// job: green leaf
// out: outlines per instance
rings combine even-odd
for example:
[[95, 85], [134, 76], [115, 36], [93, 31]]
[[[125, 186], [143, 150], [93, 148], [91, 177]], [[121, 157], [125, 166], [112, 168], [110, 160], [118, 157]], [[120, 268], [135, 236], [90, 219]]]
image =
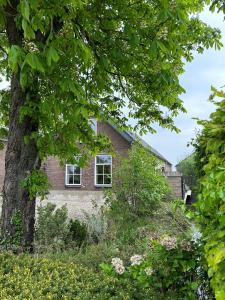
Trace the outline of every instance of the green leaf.
[[10, 50], [8, 54], [8, 63], [13, 72], [17, 72], [18, 68], [22, 63], [23, 59], [25, 55], [24, 50], [18, 46], [14, 45], [13, 45]]
[[24, 65], [27, 64], [33, 69], [39, 71], [43, 73], [45, 72], [45, 70], [37, 54], [33, 53], [28, 53], [26, 56], [25, 60], [24, 61]]
[[35, 34], [31, 26], [27, 21], [28, 20], [24, 19], [22, 21], [22, 26], [24, 33], [25, 38], [29, 39], [33, 39], [35, 38]]
[[20, 6], [22, 16], [28, 21], [29, 21], [30, 13], [30, 9], [29, 4], [27, 0], [23, 0], [25, 1], [21, 1]]
[[27, 85], [28, 79], [27, 72], [23, 70], [22, 70], [20, 74], [20, 83], [21, 87], [25, 88]]
[[47, 51], [47, 62], [48, 66], [51, 66], [52, 61], [55, 62], [57, 62], [59, 60], [59, 56], [56, 50], [56, 49], [51, 46], [50, 46]]

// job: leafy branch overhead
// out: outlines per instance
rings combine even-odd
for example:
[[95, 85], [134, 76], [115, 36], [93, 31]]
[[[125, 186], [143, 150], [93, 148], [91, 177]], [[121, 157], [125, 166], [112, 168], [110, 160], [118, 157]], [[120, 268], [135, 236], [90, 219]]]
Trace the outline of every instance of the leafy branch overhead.
[[[220, 32], [204, 24], [195, 14], [203, 9], [203, 1], [164, 1], [141, 1], [129, 0], [101, 1], [97, 0], [87, 1], [36, 1], [32, 0], [10, 1], [0, 0], [0, 32], [1, 46], [0, 50], [1, 72], [9, 77], [12, 73], [19, 72], [20, 84], [24, 91], [26, 100], [21, 111], [22, 118], [38, 118], [39, 128], [38, 132], [34, 132], [32, 138], [36, 140], [41, 156], [46, 157], [49, 153], [65, 157], [75, 150], [74, 140], [79, 140], [89, 147], [96, 149], [103, 141], [96, 138], [90, 130], [88, 119], [92, 116], [102, 119], [110, 117], [115, 122], [122, 126], [127, 122], [123, 116], [124, 107], [129, 106], [129, 116], [138, 119], [137, 126], [141, 131], [152, 130], [151, 124], [156, 121], [162, 126], [176, 130], [172, 118], [185, 109], [179, 97], [184, 90], [179, 83], [178, 77], [183, 71], [184, 60], [191, 61], [195, 50], [201, 53], [205, 47], [221, 47]], [[19, 30], [18, 36], [11, 34], [11, 38], [7, 41], [6, 30], [12, 17], [16, 20], [14, 24]], [[66, 150], [62, 144], [67, 143]]]

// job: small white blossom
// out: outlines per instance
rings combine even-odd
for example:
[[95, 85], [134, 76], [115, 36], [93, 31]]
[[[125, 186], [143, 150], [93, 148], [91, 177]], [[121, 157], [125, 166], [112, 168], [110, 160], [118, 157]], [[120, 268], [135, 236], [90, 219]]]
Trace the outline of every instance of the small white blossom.
[[143, 260], [143, 256], [141, 255], [135, 255], [130, 258], [131, 264], [132, 266], [139, 265], [141, 264]]
[[116, 273], [119, 273], [117, 274], [122, 275], [124, 273], [125, 269], [124, 264], [123, 266], [123, 261], [119, 258], [113, 258], [111, 262], [115, 269]]
[[153, 269], [150, 267], [146, 268], [144, 270], [146, 274], [146, 275], [151, 276], [153, 273]]
[[163, 238], [160, 243], [161, 243], [162, 247], [163, 246], [168, 250], [176, 249], [177, 247], [177, 241], [176, 237], [173, 237], [167, 236]]
[[166, 40], [168, 35], [168, 28], [166, 27], [162, 27], [164, 28], [161, 28], [159, 32], [158, 31], [157, 36], [159, 39]]

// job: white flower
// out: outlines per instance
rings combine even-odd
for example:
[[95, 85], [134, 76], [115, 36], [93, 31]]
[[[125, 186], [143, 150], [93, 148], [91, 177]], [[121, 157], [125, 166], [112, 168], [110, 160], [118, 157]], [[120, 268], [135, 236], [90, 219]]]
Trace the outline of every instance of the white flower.
[[117, 266], [115, 267], [115, 271], [120, 275], [122, 275], [124, 273], [125, 269], [126, 268], [122, 265]]
[[162, 27], [158, 33], [157, 32], [157, 36], [160, 40], [161, 39], [165, 40], [167, 38], [168, 34], [168, 28], [167, 27], [163, 27], [163, 29]]
[[125, 269], [124, 264], [123, 266], [123, 261], [119, 258], [113, 258], [111, 262], [115, 269], [116, 273], [119, 273], [117, 274], [122, 275], [124, 273]]
[[143, 260], [143, 256], [141, 255], [135, 255], [130, 258], [131, 264], [132, 266], [139, 265], [141, 264]]
[[164, 237], [161, 241], [160, 244], [166, 248], [167, 250], [171, 250], [177, 248], [177, 241], [176, 237], [173, 237], [168, 236]]
[[146, 275], [151, 276], [153, 273], [153, 269], [150, 267], [146, 268], [144, 270], [146, 274]]

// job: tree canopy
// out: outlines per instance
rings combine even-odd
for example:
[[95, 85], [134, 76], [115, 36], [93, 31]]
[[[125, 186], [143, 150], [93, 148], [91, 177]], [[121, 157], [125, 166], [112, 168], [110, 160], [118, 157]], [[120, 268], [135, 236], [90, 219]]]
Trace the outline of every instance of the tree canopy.
[[[203, 9], [202, 1], [140, 1], [132, 0], [98, 1], [69, 1], [65, 0], [57, 1], [0, 1], [1, 72], [10, 78], [13, 73], [18, 73], [20, 84], [26, 95], [26, 100], [20, 110], [20, 120], [26, 117], [37, 118], [39, 125], [26, 140], [35, 139], [42, 159], [49, 154], [55, 154], [65, 158], [78, 151], [74, 140], [81, 140], [89, 149], [99, 147], [99, 142], [90, 130], [88, 119], [92, 116], [103, 119], [112, 118], [114, 122], [124, 125], [126, 120], [123, 115], [123, 107], [128, 106], [129, 116], [138, 119], [137, 128], [143, 131], [152, 129], [152, 123], [157, 122], [162, 126], [175, 129], [172, 118], [185, 109], [179, 97], [185, 90], [180, 86], [178, 77], [184, 70], [184, 61], [192, 61], [194, 51], [202, 52], [204, 48], [213, 47], [220, 48], [220, 32], [202, 23], [195, 14]], [[20, 42], [7, 38], [6, 30], [9, 25], [8, 15], [13, 16], [16, 27], [19, 32]], [[3, 125], [8, 125], [8, 103], [3, 96], [1, 104]]]

